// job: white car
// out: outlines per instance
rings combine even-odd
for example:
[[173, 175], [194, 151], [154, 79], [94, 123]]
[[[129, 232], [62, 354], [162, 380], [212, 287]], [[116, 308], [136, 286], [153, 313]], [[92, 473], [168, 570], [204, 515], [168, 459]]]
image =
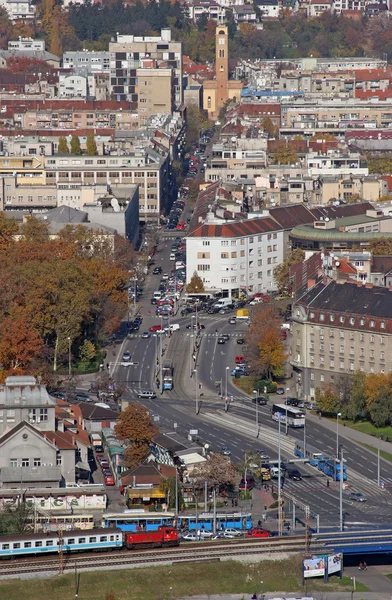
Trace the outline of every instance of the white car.
[[200, 538], [200, 536], [197, 536], [196, 533], [187, 532], [180, 536], [181, 538], [181, 540], [188, 541], [198, 541]]
[[214, 535], [213, 532], [201, 529], [199, 529], [198, 532], [198, 536], [203, 539], [212, 539]]
[[152, 399], [156, 398], [156, 393], [152, 391], [148, 390], [140, 390], [137, 394], [138, 398], [145, 398]]
[[131, 356], [130, 351], [129, 353], [128, 351], [124, 353], [122, 359], [123, 362], [127, 362], [131, 361]]
[[224, 537], [239, 537], [243, 536], [243, 532], [241, 530], [234, 528], [226, 528], [223, 533], [224, 535]]

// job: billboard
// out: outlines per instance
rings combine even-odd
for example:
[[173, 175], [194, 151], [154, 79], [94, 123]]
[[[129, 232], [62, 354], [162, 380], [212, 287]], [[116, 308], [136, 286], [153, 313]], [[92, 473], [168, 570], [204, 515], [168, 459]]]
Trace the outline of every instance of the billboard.
[[303, 560], [303, 579], [315, 577], [324, 577], [326, 583], [328, 580], [328, 576], [335, 573], [339, 573], [342, 574], [343, 562], [343, 556], [340, 552], [332, 555], [323, 555], [315, 556]]
[[306, 578], [322, 576], [323, 578], [325, 575], [325, 565], [327, 557], [323, 555], [321, 556], [317, 556], [307, 559], [303, 559], [303, 577]]
[[328, 556], [328, 575], [341, 571], [342, 567], [342, 553], [338, 553], [333, 555]]

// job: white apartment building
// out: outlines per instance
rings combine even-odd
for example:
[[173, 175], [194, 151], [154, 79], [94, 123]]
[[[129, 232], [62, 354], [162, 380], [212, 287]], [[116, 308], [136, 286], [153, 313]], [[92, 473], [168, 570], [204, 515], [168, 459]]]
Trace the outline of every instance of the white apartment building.
[[358, 153], [352, 153], [332, 152], [324, 155], [313, 153], [309, 153], [306, 157], [306, 165], [308, 169], [308, 174], [313, 177], [323, 175], [333, 175], [348, 176], [352, 174], [359, 176], [368, 176], [369, 172], [366, 159]]
[[267, 292], [276, 289], [274, 278], [274, 269], [285, 259], [285, 233], [272, 218], [258, 218], [219, 224], [205, 222], [195, 226], [188, 234], [186, 244], [187, 266], [187, 284], [191, 279], [195, 271], [202, 279], [206, 290], [221, 291], [225, 297], [237, 296], [240, 291], [249, 294], [257, 292]]
[[88, 82], [86, 77], [73, 74], [59, 74], [59, 98], [86, 98], [88, 94]]

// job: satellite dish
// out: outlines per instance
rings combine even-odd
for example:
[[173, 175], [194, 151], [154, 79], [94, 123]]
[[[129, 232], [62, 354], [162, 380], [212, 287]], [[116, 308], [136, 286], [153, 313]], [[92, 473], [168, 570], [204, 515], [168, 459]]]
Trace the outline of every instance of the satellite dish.
[[329, 217], [325, 217], [325, 222], [329, 222], [330, 221]]
[[340, 261], [336, 261], [335, 266], [338, 267], [340, 266]]

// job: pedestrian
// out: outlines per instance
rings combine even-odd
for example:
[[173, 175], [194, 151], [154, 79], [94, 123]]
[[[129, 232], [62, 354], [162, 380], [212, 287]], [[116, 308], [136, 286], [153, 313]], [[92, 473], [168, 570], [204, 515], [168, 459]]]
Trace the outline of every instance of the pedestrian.
[[257, 600], [257, 595], [255, 592], [251, 598], [251, 600]]
[[266, 522], [267, 518], [267, 514], [265, 512], [262, 516], [263, 522]]
[[360, 571], [364, 570], [364, 566], [362, 560], [359, 564], [359, 569]]
[[367, 565], [365, 561], [363, 563], [363, 568], [366, 572], [367, 568]]
[[233, 497], [231, 501], [232, 507], [234, 507], [234, 499]]
[[327, 488], [329, 488], [330, 484], [329, 479], [327, 479]]

